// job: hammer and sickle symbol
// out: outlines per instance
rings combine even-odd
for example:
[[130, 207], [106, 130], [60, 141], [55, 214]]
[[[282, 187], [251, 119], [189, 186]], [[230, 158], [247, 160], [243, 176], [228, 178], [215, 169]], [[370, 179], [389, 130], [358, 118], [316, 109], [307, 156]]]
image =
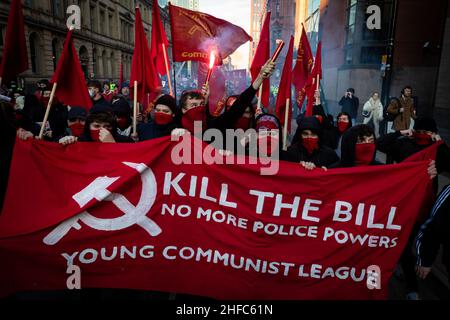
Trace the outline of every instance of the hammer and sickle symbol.
[[86, 211], [62, 222], [43, 239], [43, 242], [48, 245], [53, 245], [60, 241], [72, 228], [79, 230], [81, 227], [79, 220], [95, 230], [110, 231], [122, 230], [136, 224], [140, 226], [152, 236], [157, 236], [162, 232], [161, 228], [151, 219], [146, 215], [155, 202], [157, 189], [156, 180], [152, 170], [142, 163], [123, 162], [123, 163], [139, 172], [141, 176], [142, 188], [140, 199], [136, 206], [130, 203], [122, 194], [113, 193], [106, 189], [121, 177], [117, 177], [111, 178], [106, 176], [102, 177], [98, 177], [86, 187], [72, 197], [78, 204], [81, 208], [93, 199], [100, 201], [110, 201], [120, 210], [125, 214], [122, 216], [110, 219], [103, 219], [95, 217]]

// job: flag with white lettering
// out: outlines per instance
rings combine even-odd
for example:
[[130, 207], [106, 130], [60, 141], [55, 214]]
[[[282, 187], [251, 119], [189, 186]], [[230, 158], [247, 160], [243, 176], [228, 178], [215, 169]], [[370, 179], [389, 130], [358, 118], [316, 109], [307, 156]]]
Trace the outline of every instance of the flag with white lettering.
[[[42, 141], [16, 141], [6, 199], [0, 218], [0, 297], [19, 291], [66, 289], [73, 269], [80, 268], [80, 288], [128, 288], [194, 294], [219, 299], [382, 299], [387, 297], [388, 283], [423, 202], [428, 197], [427, 186], [430, 182], [427, 172], [428, 161], [380, 166], [307, 171], [297, 164], [280, 161], [250, 163], [236, 164], [234, 155], [226, 157], [227, 165], [220, 164], [220, 153], [211, 153], [211, 146], [189, 136], [183, 136], [180, 142], [171, 142], [169, 136], [135, 144], [77, 143], [68, 146]], [[274, 175], [260, 175], [260, 169], [276, 165], [279, 171]]]

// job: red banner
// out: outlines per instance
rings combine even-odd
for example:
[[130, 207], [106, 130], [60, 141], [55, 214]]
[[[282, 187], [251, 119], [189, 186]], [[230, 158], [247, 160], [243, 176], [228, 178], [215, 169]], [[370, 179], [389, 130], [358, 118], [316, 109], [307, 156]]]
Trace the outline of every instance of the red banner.
[[[373, 299], [386, 298], [389, 280], [422, 204], [428, 195], [425, 191], [430, 181], [427, 172], [428, 161], [372, 167], [306, 171], [297, 164], [280, 162], [278, 174], [270, 176], [259, 175], [264, 164], [211, 164], [207, 145], [198, 140], [176, 143], [167, 137], [134, 144], [77, 143], [64, 147], [58, 144], [42, 141], [16, 141], [8, 190], [0, 224], [0, 296], [19, 291], [61, 289], [66, 288], [68, 266], [79, 266], [81, 287], [130, 288], [194, 294], [221, 299]], [[180, 165], [180, 147], [193, 145], [196, 165]], [[378, 269], [379, 289], [370, 289], [375, 275], [370, 271]], [[208, 166], [199, 164], [199, 156], [202, 152]], [[182, 152], [186, 162], [190, 154]]]

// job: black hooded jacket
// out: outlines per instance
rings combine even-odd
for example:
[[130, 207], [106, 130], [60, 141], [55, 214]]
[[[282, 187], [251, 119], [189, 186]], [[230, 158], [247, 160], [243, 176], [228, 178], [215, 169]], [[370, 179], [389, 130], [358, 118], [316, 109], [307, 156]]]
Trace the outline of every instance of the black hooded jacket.
[[[299, 125], [295, 134], [295, 140], [293, 140], [293, 144], [288, 148], [285, 160], [298, 163], [302, 161], [314, 163], [317, 167], [330, 167], [334, 163], [340, 160], [339, 159], [334, 150], [322, 144], [321, 133], [322, 135], [322, 129], [317, 118], [313, 117], [305, 117], [299, 120]], [[319, 149], [315, 150], [310, 154], [308, 153], [306, 149], [302, 144], [301, 132], [304, 130], [310, 130], [316, 133], [319, 137]]]

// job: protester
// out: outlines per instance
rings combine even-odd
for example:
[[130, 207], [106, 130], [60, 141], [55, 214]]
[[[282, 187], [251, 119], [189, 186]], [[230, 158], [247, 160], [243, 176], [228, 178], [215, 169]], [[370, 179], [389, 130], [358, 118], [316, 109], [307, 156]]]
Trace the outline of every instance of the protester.
[[111, 103], [112, 99], [114, 95], [114, 93], [111, 89], [110, 91], [110, 83], [105, 81], [104, 83], [103, 81], [103, 93], [101, 94], [102, 96], [106, 101]]
[[359, 100], [355, 95], [355, 91], [353, 88], [349, 88], [339, 102], [339, 105], [342, 106], [341, 112], [345, 112], [349, 114], [350, 114], [352, 121], [353, 124], [356, 124], [357, 117], [359, 105]]
[[319, 121], [316, 117], [304, 117], [300, 119], [299, 118], [297, 131], [295, 135], [296, 139], [292, 141], [292, 145], [288, 148], [286, 158], [287, 161], [299, 163], [304, 167], [310, 170], [314, 169], [316, 167], [325, 167], [327, 168], [338, 161], [339, 159], [335, 152], [330, 148], [322, 143], [321, 138], [322, 130]]
[[83, 135], [84, 131], [85, 123], [87, 115], [85, 108], [76, 106], [70, 108], [68, 115], [68, 119], [67, 121], [68, 127], [64, 136], [62, 136], [57, 140], [60, 144], [63, 140], [62, 139], [68, 136], [71, 136], [75, 138], [79, 138]]
[[[398, 131], [382, 136], [377, 142], [379, 150], [392, 157], [395, 162], [400, 162], [412, 155], [428, 147], [432, 144], [441, 139], [437, 132], [436, 122], [432, 118], [426, 117], [416, 119], [414, 126], [414, 130], [406, 130]], [[414, 236], [417, 234], [421, 221], [418, 221], [413, 228], [413, 231], [400, 260], [405, 278], [407, 289], [407, 299], [416, 300], [419, 298], [418, 293], [418, 286], [415, 271], [415, 263], [411, 250], [414, 240]], [[445, 143], [438, 147], [435, 164], [437, 173], [450, 172], [450, 150]], [[437, 190], [438, 180], [434, 179], [434, 189]]]
[[376, 154], [375, 133], [371, 127], [365, 124], [354, 126], [345, 131], [342, 137], [340, 155], [341, 153], [341, 160], [337, 163], [333, 164], [332, 168], [345, 167], [352, 167], [361, 166], [378, 165], [383, 164], [376, 159]]
[[[447, 270], [447, 274], [450, 274], [450, 185], [448, 185], [443, 188], [436, 201], [432, 209], [426, 222], [422, 225], [418, 234], [415, 240], [416, 267], [416, 273], [419, 278], [425, 279], [430, 272], [433, 264], [436, 258], [441, 244], [443, 244], [443, 252], [442, 261]], [[447, 299], [450, 299], [450, 288], [447, 293]], [[448, 281], [450, 282], [450, 277], [448, 277]]]
[[89, 92], [89, 94], [93, 102], [93, 105], [101, 105], [110, 106], [109, 102], [105, 100], [101, 93], [101, 85], [99, 81], [95, 80], [90, 80], [87, 84]]
[[[332, 116], [326, 114], [320, 99], [320, 91], [316, 90], [314, 95], [315, 101], [313, 105], [312, 113], [319, 121], [321, 129], [321, 144], [330, 148], [334, 150], [337, 146], [337, 139]], [[299, 118], [303, 118], [303, 115], [300, 115]], [[298, 141], [298, 137], [294, 137], [297, 139]]]
[[274, 115], [266, 113], [256, 117], [255, 121], [256, 137], [252, 136], [244, 136], [244, 139], [240, 141], [241, 145], [245, 145], [246, 154], [251, 156], [262, 157], [269, 157], [274, 158], [278, 157], [279, 160], [285, 160], [286, 154], [282, 149], [283, 146], [281, 133], [281, 124], [278, 118]]
[[416, 119], [416, 112], [412, 95], [412, 89], [410, 86], [406, 86], [401, 92], [400, 98], [392, 99], [386, 111], [394, 117], [392, 129], [398, 131], [410, 129], [411, 119]]
[[351, 118], [349, 114], [345, 112], [342, 112], [337, 115], [336, 120], [336, 125], [334, 128], [335, 143], [335, 147], [334, 149], [336, 153], [340, 158], [341, 156], [341, 147], [342, 137], [345, 132], [352, 127], [352, 122]]
[[187, 91], [182, 94], [179, 105], [182, 111], [182, 116], [181, 123], [184, 128], [192, 133], [194, 128], [194, 121], [201, 121], [204, 129], [215, 128], [225, 133], [225, 129], [234, 129], [237, 122], [243, 115], [249, 106], [256, 93], [263, 81], [271, 76], [275, 69], [275, 64], [270, 59], [261, 69], [259, 74], [250, 87], [245, 90], [233, 104], [234, 105], [218, 117], [214, 117], [209, 114], [209, 110], [206, 107], [207, 97], [204, 96], [209, 94], [209, 88], [205, 87], [203, 88], [203, 92], [195, 91]]
[[380, 129], [380, 123], [383, 119], [383, 106], [379, 98], [379, 92], [374, 92], [367, 102], [364, 104], [363, 108], [364, 124], [368, 124], [372, 121], [376, 138], [380, 137], [379, 127]]
[[132, 133], [132, 111], [130, 106], [126, 100], [120, 97], [114, 99], [112, 105], [112, 109], [116, 117], [117, 123], [117, 132], [121, 135], [130, 137]]
[[69, 136], [63, 138], [58, 142], [64, 145], [75, 143], [76, 141], [85, 142], [120, 143], [131, 143], [135, 141], [132, 138], [121, 135], [117, 133], [117, 122], [111, 108], [102, 105], [100, 106], [94, 106], [90, 111], [86, 119], [83, 134], [80, 138]]
[[149, 113], [147, 123], [142, 123], [138, 124], [137, 129], [138, 136], [140, 141], [152, 139], [170, 135], [173, 130], [180, 127], [180, 119], [181, 115], [179, 110], [176, 105], [176, 101], [171, 95], [162, 95], [154, 102], [155, 106], [153, 113]]

